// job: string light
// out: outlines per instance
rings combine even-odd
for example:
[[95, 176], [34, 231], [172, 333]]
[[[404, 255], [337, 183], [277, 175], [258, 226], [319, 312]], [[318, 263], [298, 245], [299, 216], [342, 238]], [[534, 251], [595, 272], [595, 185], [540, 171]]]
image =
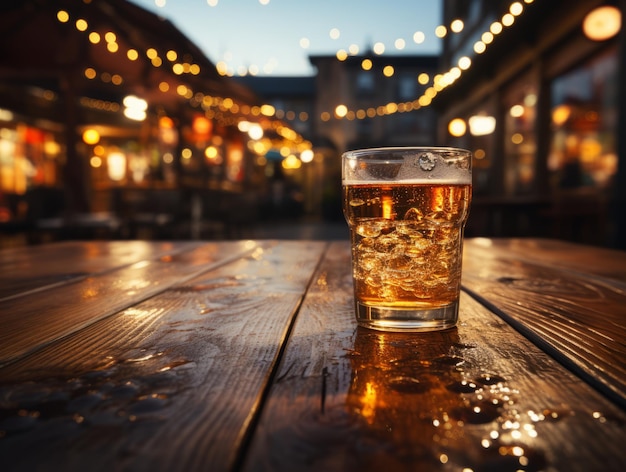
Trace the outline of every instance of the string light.
[[[337, 119], [357, 120], [413, 111], [429, 106], [440, 92], [454, 83], [472, 66], [472, 58], [464, 56], [448, 70], [433, 77], [430, 87], [426, 88], [421, 96], [409, 101], [383, 105], [366, 109], [351, 110], [341, 103], [332, 111], [322, 111], [319, 116], [322, 121]], [[535, 0], [521, 0], [511, 2], [506, 13], [498, 20], [494, 21], [473, 46], [474, 53], [478, 55], [485, 53], [490, 45], [495, 41], [495, 37], [514, 24], [517, 18], [526, 11], [525, 5], [533, 4]], [[233, 110], [240, 111], [229, 97], [213, 97], [209, 100], [199, 100], [200, 105], [209, 113], [212, 109], [215, 115], [236, 125], [237, 119], [228, 120], [222, 113], [233, 113]], [[177, 75], [189, 74], [200, 75], [200, 66], [189, 62], [176, 62], [180, 56], [176, 51], [170, 50], [163, 55], [171, 64], [173, 73]], [[460, 34], [465, 26], [462, 20], [455, 19], [448, 25], [439, 25], [434, 32], [436, 37], [443, 38], [450, 34]], [[297, 119], [304, 122], [311, 118], [306, 114], [297, 114], [292, 110], [274, 110], [270, 117], [287, 116], [290, 121]], [[345, 61], [349, 55], [358, 55], [358, 46], [353, 44], [347, 49], [338, 49], [336, 53], [337, 60]], [[305, 142], [301, 136], [276, 122], [272, 122], [271, 127], [300, 142]], [[104, 38], [111, 53], [116, 52], [119, 47], [114, 32], [108, 32]], [[218, 74], [232, 77], [233, 73], [225, 60], [215, 63]], [[417, 30], [410, 39], [416, 44], [422, 44], [426, 39], [426, 34]], [[57, 12], [58, 22], [67, 23], [71, 20], [68, 12], [61, 10]], [[153, 67], [162, 67], [162, 60], [155, 48], [151, 60]], [[418, 84], [427, 85], [431, 80], [428, 74], [422, 72], [416, 77]], [[382, 42], [376, 42], [373, 47], [374, 54], [383, 55], [386, 48]], [[194, 94], [191, 88], [184, 86], [184, 90], [177, 90], [180, 95], [191, 100]], [[361, 69], [368, 71], [373, 69], [372, 59], [364, 58], [361, 62]], [[406, 46], [407, 41], [403, 38], [397, 38], [394, 44], [396, 49], [401, 50]], [[381, 72], [387, 77], [393, 76], [395, 71], [391, 65], [386, 65]], [[258, 73], [258, 67], [241, 68], [241, 75]], [[126, 53], [129, 60], [137, 60], [139, 52], [130, 48]], [[167, 82], [160, 82], [159, 87], [160, 92], [167, 93], [171, 88]], [[305, 49], [311, 45], [307, 38], [300, 38], [300, 46]], [[334, 27], [329, 34], [334, 39], [340, 38], [340, 31]], [[261, 114], [259, 107], [252, 107], [249, 112], [253, 117]], [[271, 73], [273, 64], [266, 64], [264, 72]], [[79, 23], [82, 31], [87, 31], [87, 21]], [[97, 44], [96, 36], [89, 36], [91, 42]], [[116, 76], [118, 84], [123, 82], [120, 76]], [[75, 27], [80, 28], [78, 20]], [[89, 72], [89, 79], [94, 74]]]
[[[380, 116], [416, 110], [430, 105], [437, 94], [457, 81], [463, 73], [472, 67], [472, 59], [466, 55], [459, 59], [457, 64], [444, 73], [438, 74], [433, 78], [433, 85], [427, 88], [421, 96], [412, 101], [389, 104], [383, 107], [377, 107], [374, 114], [370, 113], [371, 109], [354, 111], [348, 109], [340, 116], [336, 113], [322, 112], [319, 117], [324, 121], [329, 121], [334, 114], [336, 119], [342, 119], [354, 116], [354, 119], [363, 119], [367, 117]], [[523, 3], [528, 5], [534, 3], [534, 0], [524, 0], [523, 2], [515, 1], [510, 4], [508, 10], [499, 21], [494, 21], [487, 30], [482, 33], [481, 39], [474, 44], [473, 49], [475, 54], [479, 55], [485, 53], [488, 48], [495, 40], [495, 36], [501, 34], [504, 29], [512, 26], [516, 20], [525, 10]], [[444, 25], [438, 26], [435, 30], [435, 35], [441, 39], [451, 33], [457, 34], [463, 31], [464, 27], [462, 20], [456, 19], [450, 23], [449, 28]], [[417, 78], [418, 82], [422, 85], [426, 85], [430, 80], [427, 73], [420, 73]], [[419, 44], [425, 40], [425, 34], [417, 31], [413, 36], [414, 43]], [[364, 59], [360, 66], [365, 70], [371, 70], [372, 66], [370, 59]], [[394, 75], [383, 72], [385, 76], [390, 77]], [[384, 44], [376, 43], [381, 45], [383, 49], [380, 53], [384, 52]], [[386, 69], [389, 73], [393, 69]]]
[[[192, 107], [202, 107], [206, 114], [207, 118], [215, 119], [223, 125], [235, 125], [241, 120], [240, 115], [248, 115], [259, 118], [264, 117], [263, 126], [276, 132], [295, 151], [299, 153], [312, 147], [311, 143], [305, 140], [296, 132], [274, 119], [278, 111], [272, 106], [267, 104], [252, 107], [237, 103], [231, 97], [212, 97], [201, 92], [195, 92], [189, 85], [179, 84], [174, 90], [167, 81], [161, 81], [158, 86], [159, 92], [166, 93], [173, 90], [181, 97], [187, 99]], [[182, 55], [171, 49], [162, 54], [155, 48], [148, 48], [143, 53], [153, 67], [158, 68], [163, 65], [164, 58], [170, 62], [173, 73], [178, 76], [189, 75], [198, 76], [201, 71], [200, 66], [187, 59], [188, 55]], [[104, 71], [99, 74], [93, 67], [87, 67], [84, 72], [85, 77], [90, 80], [95, 80], [99, 77], [102, 82], [120, 85], [125, 81], [120, 74], [114, 74]], [[83, 106], [99, 109], [105, 111], [118, 112], [120, 108], [119, 104], [84, 98], [80, 100]], [[93, 44], [99, 44], [102, 38], [100, 34], [94, 31], [88, 32], [89, 26], [87, 21], [83, 19], [78, 19], [73, 23], [76, 30], [86, 34], [89, 41]], [[104, 40], [109, 53], [118, 53], [120, 45], [117, 41], [117, 36], [113, 31], [109, 31], [104, 34]], [[57, 20], [61, 23], [70, 23], [71, 15], [67, 10], [59, 10], [56, 14]], [[129, 61], [137, 61], [140, 55], [136, 49], [130, 48], [124, 54]], [[216, 68], [217, 72], [222, 74], [226, 64], [217, 63]], [[308, 119], [307, 113], [299, 115], [300, 119]], [[266, 151], [277, 143], [270, 141]], [[255, 136], [261, 136], [257, 129]], [[261, 129], [261, 123], [255, 126]], [[182, 56], [185, 60], [179, 61]]]

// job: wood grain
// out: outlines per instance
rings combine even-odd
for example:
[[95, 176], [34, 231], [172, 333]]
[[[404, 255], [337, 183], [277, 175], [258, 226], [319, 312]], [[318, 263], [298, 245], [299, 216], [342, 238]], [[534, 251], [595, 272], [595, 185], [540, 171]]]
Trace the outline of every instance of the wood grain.
[[129, 265], [144, 260], [149, 260], [191, 249], [199, 245], [199, 242], [179, 242], [109, 241], [74, 242], [61, 242], [45, 246], [32, 246], [0, 250], [0, 301], [7, 298], [24, 295], [61, 285], [95, 274]]
[[511, 256], [518, 260], [522, 260], [568, 271], [574, 271], [589, 275], [596, 275], [626, 282], [626, 252], [590, 246], [564, 241], [537, 238], [527, 239], [469, 238], [465, 242], [465, 246], [471, 254], [474, 261], [488, 260], [504, 254]]
[[217, 245], [207, 244], [183, 253], [165, 255], [156, 259], [143, 259], [131, 265], [124, 265], [117, 269], [98, 273], [88, 277], [78, 279], [73, 282], [40, 291], [28, 297], [8, 298], [0, 302], [0, 366], [13, 361], [47, 344], [77, 331], [95, 322], [165, 290], [176, 283], [195, 276], [233, 258], [252, 251], [253, 247], [244, 242], [230, 242]]
[[[621, 407], [626, 289], [622, 278], [621, 253], [545, 240], [473, 240], [466, 242], [460, 324], [455, 330], [419, 334], [381, 333], [355, 327], [349, 243], [345, 242], [275, 241], [151, 244], [134, 251], [132, 243], [70, 243], [5, 253], [0, 265], [41, 280], [0, 301], [0, 418], [0, 470], [101, 471], [307, 471], [521, 470], [626, 471], [626, 409]], [[53, 280], [65, 272], [78, 274], [73, 279]], [[64, 267], [58, 264], [76, 249]]]
[[[232, 470], [248, 428], [254, 421], [293, 319], [326, 246], [320, 242], [268, 242], [256, 243], [253, 251], [192, 278], [184, 279], [156, 295], [50, 345], [0, 370], [0, 412], [14, 421], [18, 411], [27, 419], [37, 412], [31, 424], [24, 425], [25, 432], [13, 431], [0, 438], [0, 457], [15, 470], [109, 471], [114, 470], [152, 471], [223, 471]], [[204, 254], [194, 251], [195, 257], [187, 263], [203, 266], [205, 262]], [[218, 243], [222, 253], [229, 247], [225, 243]]]
[[462, 293], [459, 329], [441, 332], [417, 334], [381, 333], [354, 327], [347, 247], [334, 244], [320, 267], [299, 314], [242, 469], [246, 471], [339, 470], [379, 471], [450, 470], [624, 470], [626, 459], [622, 445], [626, 439], [625, 413], [467, 295]]
[[[622, 254], [615, 251], [600, 251], [585, 249], [574, 259], [566, 249], [571, 245], [551, 242], [547, 249], [553, 252], [551, 257], [528, 256], [526, 252], [509, 251], [510, 245], [491, 247], [487, 254], [473, 246], [467, 250], [464, 262], [463, 284], [473, 295], [568, 367], [622, 406], [626, 408], [626, 310], [626, 283], [597, 274], [608, 274], [598, 263], [623, 260]], [[591, 274], [568, 269], [574, 264], [580, 269], [586, 264]]]

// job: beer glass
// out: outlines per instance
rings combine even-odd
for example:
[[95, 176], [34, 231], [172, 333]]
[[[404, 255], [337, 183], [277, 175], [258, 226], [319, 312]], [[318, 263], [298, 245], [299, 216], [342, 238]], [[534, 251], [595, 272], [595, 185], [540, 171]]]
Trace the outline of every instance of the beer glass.
[[342, 154], [343, 212], [350, 229], [356, 317], [359, 325], [369, 328], [386, 331], [430, 331], [454, 327], [457, 323], [462, 259], [463, 234], [471, 199], [471, 152], [461, 149], [437, 147], [392, 147], [354, 150]]

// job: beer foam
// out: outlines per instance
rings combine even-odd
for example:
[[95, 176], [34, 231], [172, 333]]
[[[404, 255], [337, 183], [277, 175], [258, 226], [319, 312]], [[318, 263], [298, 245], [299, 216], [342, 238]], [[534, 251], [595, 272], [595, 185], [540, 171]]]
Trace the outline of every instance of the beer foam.
[[344, 154], [343, 161], [342, 184], [371, 184], [377, 182], [401, 182], [405, 184], [462, 184], [467, 185], [472, 183], [471, 168], [471, 153], [465, 150], [450, 148], [380, 148], [365, 150], [351, 151]]

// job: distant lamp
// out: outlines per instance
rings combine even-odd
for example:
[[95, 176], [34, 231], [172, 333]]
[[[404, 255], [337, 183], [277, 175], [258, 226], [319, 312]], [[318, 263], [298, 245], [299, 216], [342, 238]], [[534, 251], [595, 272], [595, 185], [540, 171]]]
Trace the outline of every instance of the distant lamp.
[[306, 149], [301, 152], [300, 159], [302, 162], [307, 163], [313, 161], [314, 155], [313, 151], [309, 149]]
[[89, 145], [93, 145], [97, 144], [100, 140], [100, 135], [97, 130], [90, 128], [84, 131], [82, 135], [82, 138], [85, 143]]
[[571, 107], [565, 104], [562, 104], [553, 109], [552, 114], [552, 119], [553, 123], [557, 126], [561, 126], [566, 123], [569, 118], [571, 114]]
[[262, 138], [264, 134], [263, 129], [260, 124], [254, 123], [252, 124], [251, 124], [247, 132], [250, 138], [254, 140], [258, 140]]
[[455, 137], [460, 137], [465, 135], [467, 127], [465, 120], [459, 118], [455, 118], [450, 121], [448, 127], [449, 134]]
[[195, 133], [199, 135], [206, 136], [210, 135], [212, 128], [212, 122], [204, 116], [199, 115], [194, 117], [192, 124], [192, 128]]
[[602, 6], [593, 10], [587, 14], [583, 21], [583, 31], [587, 38], [594, 41], [604, 41], [609, 39], [616, 35], [621, 30], [621, 13], [618, 8], [611, 6]]
[[107, 157], [107, 169], [109, 178], [114, 181], [120, 181], [124, 179], [126, 175], [126, 156], [121, 152], [116, 151], [110, 153]]
[[470, 132], [473, 136], [483, 136], [491, 134], [494, 132], [496, 125], [496, 120], [494, 117], [490, 116], [475, 115], [475, 116], [470, 117], [468, 121]]
[[146, 113], [148, 106], [147, 102], [143, 99], [137, 97], [133, 95], [129, 95], [123, 98], [124, 111], [124, 115], [128, 118], [132, 120], [138, 121], [142, 121], [146, 119], [147, 114]]

